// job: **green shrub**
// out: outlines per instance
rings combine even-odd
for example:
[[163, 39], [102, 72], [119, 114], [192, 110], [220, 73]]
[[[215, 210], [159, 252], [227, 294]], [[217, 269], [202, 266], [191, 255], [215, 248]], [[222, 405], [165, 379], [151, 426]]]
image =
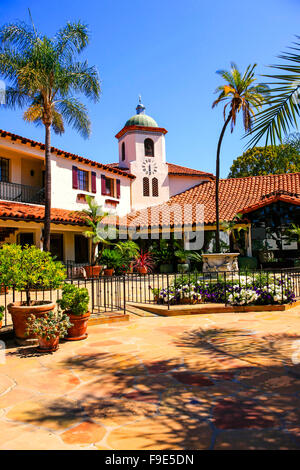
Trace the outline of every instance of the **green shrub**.
[[62, 291], [62, 298], [56, 302], [63, 311], [71, 313], [75, 315], [84, 315], [88, 310], [89, 300], [89, 296], [87, 288], [80, 288], [72, 284], [64, 284]]
[[8, 287], [14, 287], [18, 291], [25, 291], [27, 304], [29, 306], [31, 301], [30, 296], [30, 290], [56, 289], [60, 287], [66, 277], [66, 270], [62, 263], [54, 260], [49, 252], [42, 251], [36, 247], [26, 245], [23, 249], [20, 245], [12, 244], [4, 244], [0, 250], [0, 285], [4, 285]]
[[104, 249], [102, 253], [101, 258], [100, 260], [102, 264], [106, 265], [107, 269], [117, 269], [124, 265], [124, 258], [121, 252], [116, 250]]
[[239, 267], [241, 270], [245, 270], [249, 269], [249, 270], [258, 268], [257, 267], [257, 259], [254, 257], [238, 257], [238, 263]]
[[37, 318], [33, 315], [29, 315], [27, 322], [26, 336], [33, 334], [40, 338], [44, 338], [48, 341], [53, 338], [59, 337], [62, 338], [67, 335], [68, 329], [73, 326], [70, 322], [68, 315], [60, 313], [56, 314], [52, 311], [47, 314], [47, 315]]
[[4, 316], [4, 312], [5, 308], [4, 306], [0, 306], [0, 322], [1, 322]]

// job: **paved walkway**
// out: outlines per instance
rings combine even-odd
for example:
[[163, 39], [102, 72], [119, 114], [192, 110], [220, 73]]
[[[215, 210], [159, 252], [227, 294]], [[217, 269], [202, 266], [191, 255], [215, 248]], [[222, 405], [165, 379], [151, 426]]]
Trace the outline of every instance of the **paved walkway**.
[[134, 317], [127, 323], [89, 327], [89, 338], [81, 342], [65, 342], [55, 354], [37, 354], [34, 348], [17, 348], [12, 344], [8, 344], [5, 364], [0, 365], [0, 449], [250, 449], [300, 449], [300, 363], [300, 307], [286, 312], [267, 313], [223, 314], [165, 318], [153, 317]]

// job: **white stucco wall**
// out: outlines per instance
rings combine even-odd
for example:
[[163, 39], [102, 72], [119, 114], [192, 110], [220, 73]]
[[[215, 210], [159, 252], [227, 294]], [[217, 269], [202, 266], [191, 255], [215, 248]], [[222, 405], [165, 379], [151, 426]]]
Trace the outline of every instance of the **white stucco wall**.
[[[166, 163], [165, 140], [164, 134], [160, 132], [152, 132], [134, 130], [126, 133], [119, 140], [119, 162], [121, 167], [129, 168], [130, 172], [137, 178], [132, 182], [132, 207], [137, 210], [164, 202], [168, 200], [170, 196], [169, 190], [168, 167]], [[148, 137], [154, 141], [154, 157], [145, 157], [144, 142]], [[143, 171], [143, 164], [146, 158], [152, 165], [156, 164], [156, 172], [150, 176]], [[149, 177], [150, 192], [150, 196], [143, 196], [143, 177]], [[158, 178], [159, 197], [152, 197], [152, 178]], [[122, 143], [125, 142], [125, 161], [122, 161]]]
[[[120, 175], [112, 174], [111, 172], [96, 168], [86, 164], [80, 163], [75, 160], [68, 159], [58, 156], [52, 155], [52, 162], [51, 166], [52, 176], [52, 207], [74, 210], [80, 210], [86, 207], [86, 203], [78, 201], [78, 194], [89, 194], [94, 197], [99, 205], [102, 205], [105, 210], [109, 210], [112, 212], [111, 206], [105, 203], [106, 199], [114, 200], [118, 203], [115, 210], [118, 215], [123, 215], [131, 211], [130, 200], [130, 179]], [[74, 165], [79, 169], [81, 169], [89, 172], [94, 171], [96, 174], [96, 193], [81, 190], [73, 189], [72, 184], [72, 166]], [[120, 179], [121, 184], [120, 193], [120, 199], [108, 196], [101, 195], [101, 175], [104, 175], [115, 180]]]
[[169, 179], [170, 197], [180, 193], [197, 185], [204, 182], [204, 181], [208, 181], [206, 179], [200, 176], [187, 176], [173, 175], [169, 175]]
[[[82, 164], [75, 160], [67, 159], [54, 153], [51, 157], [52, 187], [52, 207], [70, 210], [80, 210], [86, 206], [86, 203], [79, 201], [77, 197], [78, 194], [89, 194], [95, 197], [98, 203], [105, 209], [122, 216], [131, 211], [131, 198], [130, 189], [131, 181], [129, 178], [109, 172], [87, 164]], [[9, 167], [9, 182], [41, 187], [42, 185], [42, 172], [44, 169], [44, 151], [25, 143], [23, 144], [18, 141], [12, 141], [7, 138], [0, 138], [0, 157], [7, 158], [10, 160]], [[88, 172], [91, 178], [91, 171], [96, 172], [96, 193], [73, 189], [72, 180], [72, 166], [74, 165]], [[120, 178], [120, 199], [108, 196], [101, 195], [101, 174], [116, 180]], [[105, 202], [106, 198], [118, 202], [114, 210], [112, 205]], [[33, 176], [30, 175], [32, 169], [34, 173]]]

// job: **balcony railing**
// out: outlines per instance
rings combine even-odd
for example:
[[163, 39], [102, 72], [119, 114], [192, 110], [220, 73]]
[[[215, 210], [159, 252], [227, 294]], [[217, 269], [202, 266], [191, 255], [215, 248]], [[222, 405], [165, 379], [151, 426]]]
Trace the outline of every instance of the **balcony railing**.
[[21, 202], [35, 204], [45, 204], [45, 192], [44, 188], [35, 187], [16, 183], [12, 183], [0, 181], [0, 200], [4, 200], [16, 202]]

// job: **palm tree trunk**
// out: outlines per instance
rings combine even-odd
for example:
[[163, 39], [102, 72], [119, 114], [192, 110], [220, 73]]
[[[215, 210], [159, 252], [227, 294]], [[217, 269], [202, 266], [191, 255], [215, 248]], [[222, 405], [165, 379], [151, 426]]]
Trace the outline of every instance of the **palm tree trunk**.
[[51, 212], [51, 138], [50, 125], [45, 125], [45, 210], [44, 225], [44, 229], [43, 250], [50, 252], [50, 234]]
[[219, 212], [219, 190], [220, 168], [220, 154], [221, 146], [224, 135], [226, 128], [229, 123], [231, 119], [231, 112], [230, 112], [224, 124], [219, 138], [217, 150], [216, 167], [216, 183], [215, 190], [216, 212], [216, 253], [220, 253], [220, 233]]

